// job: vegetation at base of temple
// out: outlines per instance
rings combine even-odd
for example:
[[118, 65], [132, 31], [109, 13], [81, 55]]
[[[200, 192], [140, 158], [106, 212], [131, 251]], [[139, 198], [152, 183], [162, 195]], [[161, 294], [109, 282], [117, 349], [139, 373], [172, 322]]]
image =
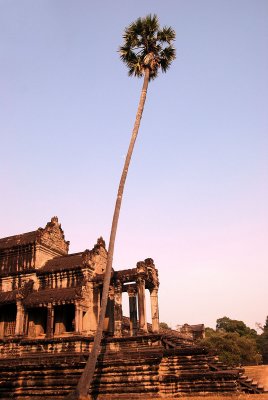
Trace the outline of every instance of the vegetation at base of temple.
[[263, 358], [263, 363], [268, 364], [268, 315], [265, 323], [262, 327], [259, 323], [258, 326], [262, 331], [262, 334], [257, 336], [257, 340], [256, 338], [258, 348]]
[[213, 331], [213, 329], [211, 333], [206, 331], [206, 338], [201, 340], [200, 344], [205, 346], [210, 350], [215, 352], [223, 363], [231, 366], [246, 365], [257, 365], [263, 360], [257, 349], [257, 345], [255, 340], [251, 337], [240, 336], [238, 333], [233, 332]]
[[262, 330], [262, 334], [258, 335], [256, 330], [249, 328], [243, 321], [233, 320], [227, 317], [217, 319], [216, 324], [216, 330], [210, 328], [206, 328], [206, 338], [199, 340], [198, 344], [205, 347], [209, 350], [216, 353], [219, 357], [220, 361], [230, 366], [247, 365], [257, 365], [263, 363], [268, 363], [267, 354], [268, 356], [268, 316], [264, 326], [258, 325], [258, 327]]

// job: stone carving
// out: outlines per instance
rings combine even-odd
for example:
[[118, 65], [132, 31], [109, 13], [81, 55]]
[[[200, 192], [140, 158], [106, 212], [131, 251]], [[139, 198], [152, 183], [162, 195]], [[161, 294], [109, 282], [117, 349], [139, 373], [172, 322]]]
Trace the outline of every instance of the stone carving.
[[102, 236], [98, 238], [97, 241], [97, 245], [102, 247], [106, 248], [106, 245], [104, 239], [102, 237]]
[[155, 268], [154, 261], [152, 258], [148, 258], [144, 260], [145, 265], [150, 268]]
[[90, 250], [88, 249], [86, 249], [82, 254], [82, 261], [84, 266], [88, 267], [92, 267], [92, 254]]
[[48, 222], [45, 228], [39, 228], [38, 230], [39, 234], [38, 241], [42, 244], [50, 248], [55, 249], [62, 252], [62, 254], [67, 254], [69, 249], [69, 242], [65, 240], [64, 232], [63, 231], [58, 221], [58, 217], [54, 216], [56, 217], [52, 217], [50, 222]]
[[147, 267], [145, 263], [146, 262], [141, 261], [139, 262], [137, 262], [136, 267], [137, 265], [137, 270], [138, 280], [145, 280], [148, 275], [148, 272]]
[[29, 281], [23, 283], [21, 287], [19, 289], [17, 295], [16, 294], [17, 299], [23, 299], [27, 296], [33, 291], [34, 282], [31, 278]]
[[106, 268], [107, 256], [107, 252], [105, 248], [105, 243], [103, 239], [99, 237], [98, 242], [95, 246], [94, 246], [92, 250], [85, 250], [82, 255], [83, 265], [87, 268], [87, 272], [88, 273], [84, 272], [86, 279], [91, 279], [94, 275], [99, 274], [103, 274]]
[[131, 297], [135, 297], [137, 294], [137, 288], [135, 284], [135, 286], [133, 285], [127, 285], [127, 292], [130, 298]]
[[158, 271], [154, 268], [148, 268], [148, 279], [150, 283], [149, 287], [150, 286], [152, 286], [154, 288], [158, 288], [159, 286]]

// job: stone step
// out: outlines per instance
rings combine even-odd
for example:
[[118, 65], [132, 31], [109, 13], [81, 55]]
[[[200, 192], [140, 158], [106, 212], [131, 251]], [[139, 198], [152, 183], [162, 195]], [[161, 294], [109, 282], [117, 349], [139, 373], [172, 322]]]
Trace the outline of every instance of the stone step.
[[[148, 336], [137, 339], [127, 339], [107, 340], [99, 357], [91, 389], [91, 393], [99, 399], [103, 398], [118, 399], [144, 399], [150, 396], [158, 398], [164, 395], [176, 396], [194, 393], [236, 393], [239, 387], [238, 379], [240, 371], [226, 369], [214, 357], [208, 354], [203, 348], [181, 344], [177, 344], [171, 349], [165, 349], [159, 342], [159, 336]], [[58, 393], [55, 400], [61, 400], [76, 384], [88, 357], [87, 353], [64, 352], [56, 354], [30, 354], [21, 358], [13, 358], [0, 360], [0, 399], [33, 400], [35, 398], [40, 400], [53, 398], [53, 391]], [[152, 339], [153, 346], [148, 344], [148, 337]]]

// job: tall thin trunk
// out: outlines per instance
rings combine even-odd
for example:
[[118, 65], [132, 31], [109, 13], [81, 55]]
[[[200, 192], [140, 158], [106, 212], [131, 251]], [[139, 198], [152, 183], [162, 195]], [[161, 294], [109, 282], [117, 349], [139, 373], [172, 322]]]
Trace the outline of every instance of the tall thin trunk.
[[149, 70], [147, 67], [145, 70], [144, 80], [137, 112], [134, 126], [128, 150], [123, 169], [119, 185], [111, 229], [108, 251], [106, 269], [103, 283], [103, 287], [101, 307], [99, 319], [91, 353], [90, 354], [87, 363], [78, 383], [76, 391], [76, 396], [86, 396], [90, 387], [93, 377], [97, 360], [97, 358], [101, 348], [101, 341], [103, 332], [104, 322], [108, 298], [108, 294], [111, 276], [114, 248], [121, 205], [125, 183], [135, 143], [138, 133], [144, 107], [149, 80]]

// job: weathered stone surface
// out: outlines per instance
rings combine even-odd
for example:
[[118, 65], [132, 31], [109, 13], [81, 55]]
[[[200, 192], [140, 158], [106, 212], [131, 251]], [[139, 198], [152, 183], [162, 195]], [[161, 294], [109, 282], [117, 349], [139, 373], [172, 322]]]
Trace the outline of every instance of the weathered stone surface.
[[[68, 255], [69, 242], [65, 241], [65, 236], [57, 217], [53, 217], [44, 228], [28, 233], [0, 239], [0, 338], [13, 337], [17, 335], [35, 338], [62, 336], [77, 334], [92, 336], [96, 329], [100, 308], [103, 278], [106, 266], [107, 253], [104, 240], [100, 237], [92, 250]], [[145, 289], [150, 290], [153, 313], [153, 320], [154, 332], [158, 332], [159, 328], [158, 309], [158, 274], [152, 259], [148, 259], [142, 262], [138, 262], [136, 268], [113, 272], [105, 321], [106, 335], [122, 336], [122, 293], [129, 291], [129, 286], [133, 288], [131, 307], [132, 323], [132, 335], [137, 333], [137, 319], [134, 315], [136, 298], [139, 291], [140, 329], [147, 332], [147, 323], [145, 311]]]
[[[104, 240], [99, 238], [96, 245], [90, 250], [74, 254], [68, 254], [69, 243], [65, 239], [63, 231], [56, 216], [45, 227], [32, 232], [7, 238], [0, 239], [0, 396], [2, 400], [12, 399], [22, 400], [52, 399], [59, 400], [64, 398], [74, 390], [91, 349], [99, 315], [102, 292], [102, 285], [106, 264], [107, 253]], [[94, 377], [89, 394], [89, 399], [123, 399], [179, 397], [183, 395], [217, 393], [215, 394], [236, 393], [242, 390], [253, 391], [257, 388], [240, 377], [241, 370], [231, 370], [223, 366], [203, 349], [194, 345], [191, 332], [180, 333], [172, 331], [159, 331], [158, 289], [159, 285], [158, 272], [151, 257], [137, 263], [136, 268], [113, 272], [110, 284], [109, 297], [105, 320], [105, 334]], [[129, 297], [130, 319], [122, 317], [122, 292], [127, 292]], [[147, 323], [145, 290], [150, 290], [150, 298], [152, 314], [152, 324]]]
[[[116, 398], [129, 399], [139, 396], [159, 398], [177, 397], [195, 393], [199, 394], [218, 393], [238, 393], [241, 389], [239, 377], [241, 372], [237, 369], [223, 369], [219, 363], [219, 369], [215, 370], [218, 361], [203, 349], [189, 344], [176, 346], [172, 349], [165, 349], [165, 343], [163, 335], [155, 335], [149, 334], [136, 337], [108, 338], [104, 340], [90, 392], [92, 398], [111, 395]], [[17, 357], [11, 357], [0, 360], [0, 398], [7, 399], [12, 398], [23, 399], [38, 396], [50, 399], [60, 399], [74, 389], [85, 363], [89, 348], [76, 346], [77, 337], [71, 346], [72, 341], [69, 337], [69, 347], [62, 346], [56, 353], [42, 352], [36, 340], [36, 351]], [[89, 342], [89, 338], [83, 340]]]

